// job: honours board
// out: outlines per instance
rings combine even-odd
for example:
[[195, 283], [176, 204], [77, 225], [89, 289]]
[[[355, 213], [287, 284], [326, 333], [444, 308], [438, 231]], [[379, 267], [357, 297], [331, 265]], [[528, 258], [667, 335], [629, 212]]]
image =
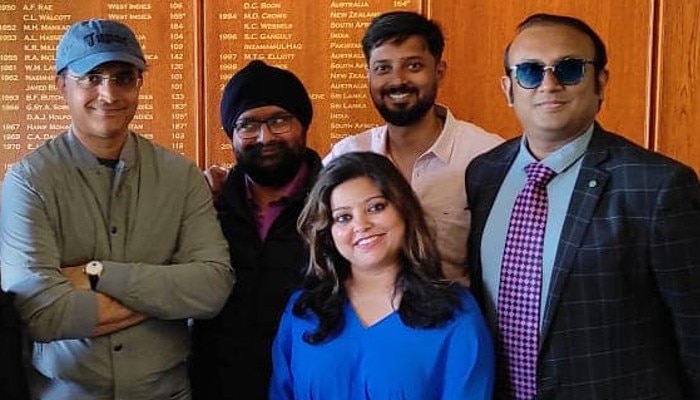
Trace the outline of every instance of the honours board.
[[71, 2], [52, 0], [37, 2], [0, 0], [0, 130], [3, 138], [0, 153], [0, 165], [3, 175], [8, 166], [49, 139], [64, 131], [70, 122], [67, 106], [54, 86], [55, 73], [54, 61], [57, 42], [72, 22], [93, 17], [109, 18], [123, 22], [135, 31], [146, 55], [148, 66], [139, 100], [139, 108], [130, 128], [168, 148], [186, 155], [202, 167], [215, 163], [230, 166], [233, 162], [230, 143], [219, 122], [219, 103], [224, 85], [233, 74], [255, 59], [293, 71], [308, 88], [314, 107], [314, 116], [308, 137], [308, 144], [323, 154], [339, 139], [378, 124], [380, 120], [367, 96], [367, 82], [360, 40], [371, 19], [382, 12], [394, 9], [421, 11], [420, 0], [333, 1], [211, 1], [207, 0], [169, 1], [147, 0]]
[[196, 20], [197, 8], [194, 1], [176, 1], [162, 2], [129, 0], [131, 1], [87, 2], [45, 1], [39, 2], [0, 2], [0, 129], [3, 138], [0, 161], [4, 173], [9, 165], [50, 138], [64, 131], [70, 122], [67, 106], [55, 87], [55, 52], [58, 41], [73, 21], [94, 17], [102, 17], [122, 21], [134, 29], [143, 48], [148, 66], [140, 96], [138, 110], [131, 125], [132, 129], [165, 146], [197, 160], [201, 151], [201, 124], [198, 118], [198, 98], [200, 94], [198, 72], [201, 68], [197, 54]]

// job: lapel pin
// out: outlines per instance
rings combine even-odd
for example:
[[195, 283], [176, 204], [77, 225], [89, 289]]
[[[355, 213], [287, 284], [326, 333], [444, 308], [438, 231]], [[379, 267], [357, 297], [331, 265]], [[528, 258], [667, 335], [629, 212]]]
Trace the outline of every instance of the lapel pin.
[[590, 188], [595, 188], [597, 185], [597, 181], [595, 179], [591, 179], [590, 181], [589, 179], [588, 186]]

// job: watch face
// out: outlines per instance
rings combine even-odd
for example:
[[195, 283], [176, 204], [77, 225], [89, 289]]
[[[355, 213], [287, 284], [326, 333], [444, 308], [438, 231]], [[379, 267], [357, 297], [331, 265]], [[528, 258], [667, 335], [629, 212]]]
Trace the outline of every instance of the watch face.
[[89, 275], [97, 275], [97, 276], [101, 275], [103, 268], [103, 266], [101, 262], [92, 261], [87, 264], [85, 268], [85, 272]]

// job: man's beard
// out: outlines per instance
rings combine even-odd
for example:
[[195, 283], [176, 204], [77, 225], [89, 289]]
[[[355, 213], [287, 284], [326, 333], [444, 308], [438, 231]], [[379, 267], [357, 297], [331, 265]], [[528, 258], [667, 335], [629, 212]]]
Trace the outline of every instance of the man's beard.
[[418, 90], [411, 85], [403, 84], [392, 88], [387, 88], [382, 90], [380, 99], [376, 99], [373, 95], [372, 99], [377, 110], [384, 120], [390, 124], [401, 127], [411, 125], [422, 119], [435, 103], [437, 89], [435, 88], [424, 96], [418, 98], [417, 102], [412, 106], [405, 104], [400, 105], [398, 110], [389, 109], [383, 99], [393, 93], [403, 93], [418, 94]]
[[[282, 187], [291, 181], [296, 175], [304, 159], [304, 152], [303, 147], [297, 150], [292, 148], [287, 143], [277, 142], [264, 145], [259, 143], [247, 146], [241, 151], [236, 150], [235, 155], [237, 159], [237, 166], [256, 183], [263, 186]], [[265, 164], [261, 154], [264, 146], [268, 148], [272, 147], [276, 147], [278, 151], [274, 164]]]

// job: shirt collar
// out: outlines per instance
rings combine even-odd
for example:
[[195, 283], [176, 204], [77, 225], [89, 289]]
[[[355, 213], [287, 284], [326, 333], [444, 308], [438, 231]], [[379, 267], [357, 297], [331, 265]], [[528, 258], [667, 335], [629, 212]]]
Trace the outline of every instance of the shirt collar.
[[[584, 133], [555, 151], [551, 153], [541, 161], [545, 165], [550, 168], [559, 175], [570, 167], [583, 156], [592, 136], [594, 124], [591, 124]], [[520, 142], [520, 149], [515, 161], [518, 167], [522, 168], [531, 163], [538, 161], [530, 152], [527, 146], [527, 140], [526, 135], [523, 135]]]
[[443, 121], [443, 127], [439, 135], [431, 147], [427, 150], [425, 154], [432, 153], [443, 162], [448, 164], [454, 148], [455, 136], [457, 129], [457, 122], [455, 118], [448, 108], [439, 104], [435, 104], [435, 114]]
[[[95, 167], [100, 165], [97, 157], [93, 154], [80, 142], [71, 125], [68, 129], [67, 138], [73, 152], [73, 157], [76, 162], [83, 167]], [[125, 167], [131, 167], [136, 164], [137, 156], [137, 140], [134, 133], [129, 131], [125, 142], [120, 153], [119, 158], [120, 162], [116, 165], [122, 164]]]
[[[307, 178], [309, 169], [306, 163], [302, 163], [295, 176], [291, 181], [282, 187], [281, 196], [273, 202], [278, 202], [283, 201], [288, 198], [292, 197], [301, 190]], [[254, 203], [252, 195], [251, 186], [253, 182], [251, 178], [246, 173], [245, 178], [245, 189], [248, 200]]]
[[[444, 121], [442, 130], [433, 144], [421, 156], [428, 154], [433, 154], [439, 159], [446, 163], [448, 163], [453, 151], [455, 138], [455, 133], [457, 129], [457, 121], [451, 112], [446, 106], [436, 103], [434, 106], [434, 111], [438, 117]], [[379, 137], [379, 146], [377, 149], [380, 154], [388, 157], [388, 125], [384, 125]]]

